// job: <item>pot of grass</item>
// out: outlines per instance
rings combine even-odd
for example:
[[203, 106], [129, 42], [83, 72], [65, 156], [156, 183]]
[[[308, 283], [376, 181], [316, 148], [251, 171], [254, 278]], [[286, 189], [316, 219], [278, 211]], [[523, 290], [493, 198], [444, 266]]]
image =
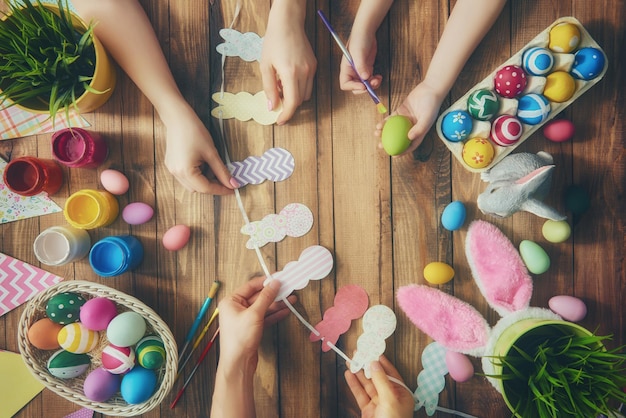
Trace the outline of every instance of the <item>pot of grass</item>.
[[93, 24], [87, 24], [69, 10], [69, 6], [61, 0], [56, 4], [43, 4], [39, 1], [14, 2], [9, 0], [1, 0], [4, 11], [0, 20], [0, 107], [16, 105], [36, 113], [49, 113], [52, 118], [60, 111], [68, 112], [73, 109], [80, 113], [88, 113], [103, 105], [112, 94], [116, 78], [115, 69], [109, 56], [93, 33]]
[[494, 355], [483, 359], [492, 362], [494, 373], [486, 376], [502, 394], [507, 405], [514, 416], [523, 418], [538, 417], [542, 418], [571, 417], [591, 418], [603, 414], [608, 416], [617, 411], [618, 404], [626, 402], [626, 394], [622, 389], [626, 384], [626, 354], [623, 346], [609, 351], [603, 343], [610, 337], [598, 336], [578, 324], [560, 320], [527, 319], [515, 323], [504, 331], [495, 344]]

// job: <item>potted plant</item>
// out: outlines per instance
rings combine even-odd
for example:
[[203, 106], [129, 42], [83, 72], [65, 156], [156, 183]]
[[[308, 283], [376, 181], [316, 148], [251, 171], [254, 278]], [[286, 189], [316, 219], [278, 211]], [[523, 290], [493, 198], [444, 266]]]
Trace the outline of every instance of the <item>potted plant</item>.
[[38, 0], [34, 3], [3, 0], [5, 11], [0, 21], [0, 106], [19, 105], [31, 111], [50, 114], [53, 119], [60, 109], [69, 112], [70, 107], [82, 113], [89, 112], [102, 105], [111, 96], [115, 81], [115, 69], [106, 52], [93, 33], [93, 24], [88, 25], [70, 11], [68, 5], [59, 0], [57, 4], [43, 4]]
[[608, 337], [599, 336], [576, 324], [560, 320], [547, 320], [539, 321], [529, 320], [525, 326], [503, 333], [496, 344], [494, 352], [499, 354], [491, 357], [495, 373], [487, 376], [500, 382], [502, 393], [505, 401], [516, 417], [597, 417], [600, 413], [611, 417], [611, 412], [617, 412], [615, 403], [626, 403], [626, 393], [622, 390], [626, 384], [626, 353], [620, 353], [623, 347], [611, 350], [605, 348], [604, 342]]

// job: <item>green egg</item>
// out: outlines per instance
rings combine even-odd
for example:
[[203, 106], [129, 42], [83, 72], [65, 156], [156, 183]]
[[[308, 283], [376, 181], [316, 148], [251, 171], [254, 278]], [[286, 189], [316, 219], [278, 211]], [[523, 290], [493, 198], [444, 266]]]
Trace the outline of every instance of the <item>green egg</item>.
[[547, 220], [544, 224], [542, 228], [542, 233], [545, 239], [550, 242], [555, 243], [561, 243], [565, 241], [570, 237], [571, 233], [571, 228], [569, 224], [565, 220], [561, 221]]
[[68, 292], [60, 293], [50, 298], [45, 308], [47, 316], [54, 322], [64, 325], [79, 321], [80, 307], [86, 302], [84, 298], [76, 293]]
[[382, 144], [384, 149], [389, 155], [393, 156], [401, 154], [409, 148], [411, 142], [408, 138], [408, 133], [413, 124], [407, 117], [400, 115], [394, 115], [387, 119], [383, 127], [381, 138]]
[[534, 242], [527, 240], [522, 240], [519, 246], [520, 254], [529, 272], [538, 275], [546, 272], [550, 266], [550, 258], [543, 248]]
[[145, 337], [138, 342], [136, 348], [136, 356], [140, 365], [147, 369], [157, 369], [161, 367], [165, 361], [166, 354], [163, 342], [161, 338], [155, 335], [152, 335]]

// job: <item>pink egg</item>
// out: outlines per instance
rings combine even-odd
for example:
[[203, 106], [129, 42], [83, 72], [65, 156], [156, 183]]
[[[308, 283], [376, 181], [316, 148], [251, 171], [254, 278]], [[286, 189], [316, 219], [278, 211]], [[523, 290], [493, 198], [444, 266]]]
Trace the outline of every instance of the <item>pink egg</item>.
[[587, 315], [587, 308], [585, 304], [582, 300], [572, 296], [564, 295], [559, 295], [551, 298], [548, 303], [551, 310], [562, 317], [564, 319], [568, 321], [575, 322], [581, 321]]
[[125, 222], [131, 225], [138, 225], [143, 224], [149, 221], [152, 217], [154, 213], [153, 208], [149, 205], [145, 203], [141, 202], [135, 202], [129, 204], [123, 209], [122, 213], [122, 217]]
[[523, 127], [520, 121], [516, 117], [509, 115], [503, 115], [495, 119], [492, 125], [491, 134], [491, 139], [497, 144], [501, 146], [509, 146], [515, 144], [520, 138], [523, 132]]
[[135, 364], [135, 353], [132, 347], [120, 347], [110, 344], [103, 349], [101, 355], [102, 367], [112, 374], [122, 374], [127, 372], [133, 368]]
[[102, 368], [97, 368], [90, 373], [86, 378], [83, 384], [83, 390], [86, 397], [91, 400], [97, 402], [105, 402], [116, 394], [120, 388], [121, 380], [120, 376], [112, 374]]
[[162, 239], [163, 246], [170, 251], [177, 251], [181, 249], [186, 245], [189, 240], [191, 232], [190, 228], [188, 226], [180, 224], [172, 227], [165, 232]]
[[117, 311], [115, 303], [108, 299], [103, 297], [98, 297], [89, 300], [82, 305], [80, 309], [80, 322], [87, 328], [96, 331], [105, 330], [112, 319], [117, 315]]
[[470, 379], [474, 374], [474, 369], [473, 365], [467, 356], [461, 353], [455, 351], [447, 350], [446, 352], [445, 359], [449, 374], [457, 382], [464, 382]]
[[129, 182], [126, 176], [120, 172], [112, 169], [108, 169], [101, 172], [100, 179], [102, 185], [104, 189], [115, 195], [121, 195], [127, 192], [129, 188]]
[[527, 82], [526, 74], [520, 66], [514, 65], [507, 65], [496, 72], [494, 79], [494, 89], [500, 96], [508, 98], [514, 98], [521, 94], [526, 86]]
[[543, 135], [549, 140], [555, 142], [563, 142], [572, 139], [575, 133], [575, 129], [574, 124], [570, 121], [566, 119], [556, 119], [546, 123], [543, 129]]

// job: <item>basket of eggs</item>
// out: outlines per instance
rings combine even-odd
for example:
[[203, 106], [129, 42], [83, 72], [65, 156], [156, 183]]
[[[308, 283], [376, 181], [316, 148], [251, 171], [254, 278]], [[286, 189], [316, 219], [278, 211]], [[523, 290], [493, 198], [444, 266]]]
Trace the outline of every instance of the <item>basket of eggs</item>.
[[140, 415], [158, 406], [172, 388], [176, 376], [177, 364], [177, 347], [171, 331], [158, 315], [138, 299], [103, 285], [85, 281], [72, 280], [62, 282], [43, 291], [29, 301], [21, 317], [18, 329], [18, 344], [21, 355], [30, 371], [50, 390], [79, 405], [107, 415], [124, 416]]

